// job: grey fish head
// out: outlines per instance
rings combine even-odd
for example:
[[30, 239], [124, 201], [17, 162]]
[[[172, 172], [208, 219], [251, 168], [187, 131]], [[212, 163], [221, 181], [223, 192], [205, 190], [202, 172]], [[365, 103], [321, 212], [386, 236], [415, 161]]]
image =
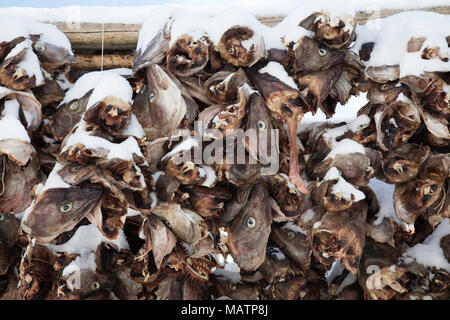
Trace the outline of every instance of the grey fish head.
[[46, 238], [55, 237], [61, 233], [71, 229], [88, 214], [99, 200], [102, 193], [102, 188], [97, 186], [80, 188], [76, 187], [48, 189], [42, 192], [39, 196], [34, 206], [31, 211], [22, 222], [22, 229], [33, 237]]

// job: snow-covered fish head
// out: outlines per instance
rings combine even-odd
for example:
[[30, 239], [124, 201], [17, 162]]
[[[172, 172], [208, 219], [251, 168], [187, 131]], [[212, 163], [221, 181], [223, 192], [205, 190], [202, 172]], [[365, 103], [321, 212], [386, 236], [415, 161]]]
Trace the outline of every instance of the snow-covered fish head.
[[230, 224], [227, 230], [228, 234], [228, 245], [234, 259], [240, 268], [247, 271], [254, 271], [264, 262], [266, 253], [266, 248], [271, 229], [272, 217], [271, 209], [269, 203], [269, 196], [266, 187], [261, 184], [257, 184], [252, 190], [249, 198], [245, 206]]
[[318, 41], [307, 36], [304, 36], [295, 44], [293, 49], [294, 55], [294, 70], [301, 72], [326, 70], [335, 65], [344, 62], [345, 53], [344, 52], [321, 45]]
[[25, 37], [17, 37], [9, 41], [4, 41], [0, 42], [0, 61], [3, 61], [5, 58], [17, 44], [25, 40]]
[[[32, 75], [27, 72], [27, 70], [20, 65], [20, 62], [28, 58], [27, 52], [32, 49], [25, 47], [14, 55], [5, 59], [0, 65], [0, 84], [10, 89], [20, 91], [32, 88], [40, 84], [41, 83], [37, 83], [36, 75]], [[31, 62], [37, 67], [39, 63], [37, 60]]]
[[[170, 16], [165, 23], [151, 41], [144, 47], [138, 49], [134, 57], [133, 62], [133, 75], [135, 76], [141, 70], [152, 64], [158, 64], [163, 62], [169, 49], [171, 37], [171, 29], [174, 22], [174, 17]], [[143, 31], [141, 29], [141, 34]]]
[[22, 229], [33, 237], [37, 238], [44, 243], [50, 241], [60, 234], [66, 231], [72, 230], [74, 226], [90, 213], [91, 209], [97, 204], [102, 194], [102, 188], [97, 186], [92, 186], [80, 188], [76, 187], [48, 189], [42, 192], [37, 199], [31, 211], [22, 222]]
[[53, 124], [51, 128], [53, 135], [56, 140], [62, 140], [79, 121], [86, 108], [88, 102], [93, 90], [90, 90], [84, 95], [78, 99], [74, 99], [70, 101], [59, 106], [56, 112], [53, 117], [52, 122]]
[[63, 65], [76, 63], [77, 60], [74, 54], [66, 49], [66, 48], [49, 43], [42, 40], [40, 35], [30, 35], [30, 38], [33, 42], [32, 46], [33, 50], [43, 64], [47, 66], [52, 66], [52, 69], [57, 68]]
[[317, 12], [312, 14], [300, 22], [299, 26], [314, 32], [316, 38], [325, 43], [328, 47], [339, 48], [348, 47], [356, 38], [354, 32], [357, 23], [355, 17], [349, 13], [343, 14], [337, 17], [331, 17], [327, 12]]
[[[222, 36], [217, 46], [217, 49], [223, 59], [235, 66], [243, 66], [248, 67], [254, 64], [266, 55], [264, 40], [263, 36], [255, 33], [253, 30], [248, 27], [236, 25], [228, 29]], [[251, 41], [251, 45], [249, 49], [242, 43], [245, 41]]]
[[177, 76], [184, 77], [190, 76], [202, 70], [206, 65], [209, 59], [208, 43], [202, 39], [197, 40], [188, 35], [183, 35], [174, 42], [168, 52], [166, 60], [169, 71]]
[[117, 134], [129, 123], [131, 114], [131, 107], [130, 103], [123, 100], [119, 98], [109, 96], [104, 98], [86, 111], [84, 118], [86, 122], [99, 125], [103, 129], [104, 129], [109, 133], [113, 135]]
[[147, 70], [147, 84], [149, 92], [148, 98], [151, 117], [153, 126], [164, 133], [170, 135], [171, 132], [179, 126], [186, 113], [186, 104], [181, 94], [180, 90], [177, 86], [165, 72], [162, 68], [155, 64], [151, 64]]

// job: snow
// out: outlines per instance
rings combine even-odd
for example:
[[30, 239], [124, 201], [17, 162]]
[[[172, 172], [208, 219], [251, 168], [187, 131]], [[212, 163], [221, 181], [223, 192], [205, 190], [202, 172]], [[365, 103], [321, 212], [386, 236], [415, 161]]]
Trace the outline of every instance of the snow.
[[267, 73], [293, 88], [298, 90], [298, 88], [293, 79], [287, 73], [282, 65], [276, 62], [271, 61], [263, 68], [259, 70], [259, 73]]
[[[346, 181], [341, 175], [338, 169], [333, 167], [328, 170], [323, 180], [323, 181], [338, 179], [338, 182], [332, 186], [332, 192], [335, 194], [339, 193], [346, 199], [351, 200], [355, 202], [365, 199], [365, 194], [354, 186]], [[353, 195], [353, 200], [352, 198]]]
[[192, 137], [188, 137], [188, 138], [183, 140], [182, 142], [178, 144], [160, 160], [163, 161], [167, 159], [180, 152], [190, 150], [190, 149], [198, 146], [198, 142], [196, 138]]
[[142, 153], [136, 140], [132, 137], [127, 138], [126, 140], [120, 143], [113, 143], [101, 137], [95, 136], [91, 136], [88, 131], [83, 130], [87, 123], [83, 120], [81, 120], [77, 128], [73, 134], [69, 136], [63, 147], [61, 151], [62, 152], [66, 151], [69, 147], [79, 144], [83, 144], [86, 148], [96, 150], [104, 149], [108, 151], [107, 159], [111, 159], [116, 158], [124, 160], [133, 160], [133, 153], [141, 157], [143, 157]]
[[365, 154], [365, 151], [364, 146], [355, 141], [351, 139], [346, 138], [336, 143], [325, 159], [332, 158], [333, 158], [337, 155], [342, 154], [356, 153], [360, 153]]
[[[447, 47], [446, 37], [450, 28], [450, 17], [446, 15], [422, 11], [416, 11], [412, 12], [403, 12], [377, 21], [373, 21], [370, 25], [358, 26], [357, 32], [358, 36], [353, 51], [358, 52], [362, 44], [368, 42], [374, 42], [375, 44], [369, 61], [365, 62], [366, 66], [400, 65], [400, 77], [408, 75], [419, 75], [425, 72], [443, 71], [450, 71], [450, 64], [439, 59], [439, 57], [427, 60], [421, 58], [422, 50], [427, 47], [431, 48], [436, 47], [440, 48], [438, 55], [450, 56], [450, 48]], [[415, 52], [406, 52], [407, 44], [411, 37], [425, 37], [426, 39], [419, 51]], [[372, 24], [377, 24], [379, 28], [374, 28]]]
[[222, 269], [215, 269], [213, 272], [214, 275], [223, 277], [235, 283], [240, 283], [241, 281], [240, 270], [239, 266], [235, 263], [231, 255], [227, 255], [224, 262], [224, 268]]
[[101, 78], [97, 84], [89, 99], [86, 109], [88, 109], [106, 97], [114, 97], [130, 103], [132, 100], [133, 91], [128, 81], [123, 77], [113, 72], [104, 72], [101, 74]]
[[331, 284], [334, 280], [337, 277], [341, 275], [344, 271], [346, 269], [344, 265], [342, 264], [341, 259], [339, 259], [334, 261], [330, 269], [325, 273], [325, 277], [327, 281], [328, 284]]
[[357, 118], [346, 125], [341, 126], [333, 128], [326, 130], [323, 134], [323, 138], [331, 143], [332, 148], [336, 147], [337, 143], [336, 139], [344, 135], [348, 131], [357, 132], [362, 129], [366, 127], [370, 124], [370, 118], [366, 115], [362, 115]]
[[[21, 15], [17, 14], [16, 10], [12, 8], [0, 8], [0, 42], [5, 41], [9, 41], [17, 37], [23, 37], [27, 38], [31, 35], [40, 35], [40, 40], [53, 45], [65, 48], [68, 52], [72, 53], [70, 42], [63, 32], [62, 32], [55, 26], [51, 24], [42, 23], [34, 20], [39, 20], [42, 16], [38, 16], [25, 18]], [[29, 8], [33, 11], [35, 8]]]
[[286, 222], [282, 227], [282, 229], [286, 229], [289, 230], [306, 235], [306, 232], [298, 226], [291, 222]]
[[411, 248], [407, 249], [403, 255], [403, 258], [407, 264], [411, 259], [415, 259], [418, 263], [423, 265], [427, 267], [435, 267], [438, 269], [442, 269], [450, 273], [450, 265], [449, 261], [445, 258], [443, 250], [440, 246], [440, 242], [441, 238], [449, 234], [450, 234], [450, 227], [449, 218], [442, 220], [442, 221], [431, 235], [426, 238], [423, 243], [415, 245]]
[[217, 175], [216, 177], [215, 171], [212, 167], [208, 166], [204, 165], [206, 166], [198, 167], [201, 178], [202, 177], [206, 175], [206, 179], [205, 180], [201, 185], [207, 187], [213, 187], [213, 186], [217, 180]]
[[88, 250], [92, 252], [96, 251], [98, 246], [103, 242], [111, 244], [119, 250], [125, 250], [129, 249], [129, 245], [124, 234], [122, 228], [119, 232], [118, 238], [114, 240], [110, 240], [104, 237], [95, 225], [90, 224], [88, 225], [80, 226], [70, 240], [60, 245], [47, 244], [47, 246], [54, 250], [56, 252], [71, 254], [81, 254], [85, 251]]
[[373, 223], [374, 225], [378, 225], [382, 222], [384, 218], [393, 220], [398, 224], [408, 228], [408, 225], [398, 219], [397, 215], [395, 214], [393, 202], [393, 196], [395, 185], [393, 184], [389, 184], [375, 178], [369, 181], [368, 187], [372, 189], [376, 195], [378, 201], [379, 209], [378, 213], [376, 215], [377, 219]]
[[67, 188], [71, 187], [71, 185], [66, 183], [61, 177], [58, 173], [58, 171], [62, 169], [64, 167], [59, 163], [57, 162], [54, 167], [52, 171], [51, 171], [43, 188], [39, 190], [35, 190], [37, 195], [41, 192], [48, 189], [59, 188]]
[[[80, 77], [66, 93], [64, 98], [59, 105], [60, 106], [73, 100], [79, 99], [92, 89], [99, 87], [96, 93], [96, 97], [92, 98], [94, 96], [94, 92], [92, 93], [90, 101], [92, 104], [100, 100], [109, 94], [114, 97], [121, 98], [127, 102], [131, 101], [132, 90], [128, 82], [124, 78], [120, 76], [116, 69], [110, 69], [112, 70], [100, 71], [95, 71], [87, 73]], [[110, 82], [110, 89], [107, 84], [105, 84]], [[105, 83], [101, 86], [100, 85], [101, 83]]]
[[17, 65], [24, 70], [25, 70], [29, 78], [35, 75], [36, 79], [35, 80], [37, 85], [40, 85], [44, 83], [44, 77], [40, 67], [40, 63], [36, 55], [32, 49], [32, 41], [26, 38], [25, 40], [16, 45], [11, 51], [5, 58], [5, 60], [15, 56], [24, 50], [26, 50], [23, 57]]
[[121, 134], [127, 136], [132, 136], [139, 139], [143, 139], [145, 135], [144, 131], [136, 116], [133, 114], [131, 114], [129, 122], [125, 128], [121, 131]]
[[20, 140], [26, 142], [30, 142], [30, 139], [26, 130], [22, 124], [19, 120], [19, 110], [20, 106], [16, 99], [6, 100], [4, 103], [4, 109], [2, 112], [2, 117], [0, 120], [0, 140], [7, 139], [15, 139]]
[[314, 124], [321, 122], [337, 123], [345, 121], [351, 121], [357, 118], [357, 113], [361, 107], [363, 107], [368, 101], [365, 93], [360, 93], [360, 96], [351, 96], [348, 101], [345, 105], [337, 104], [335, 114], [331, 118], [327, 120], [324, 112], [320, 108], [314, 116], [311, 112], [306, 112], [302, 121], [301, 126], [298, 127], [300, 131], [303, 125]]

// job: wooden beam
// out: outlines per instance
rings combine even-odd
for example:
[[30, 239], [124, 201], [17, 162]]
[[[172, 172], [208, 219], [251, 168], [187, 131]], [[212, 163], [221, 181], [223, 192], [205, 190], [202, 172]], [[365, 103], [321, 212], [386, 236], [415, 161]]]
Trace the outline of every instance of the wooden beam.
[[[102, 24], [96, 23], [82, 23], [79, 28], [74, 28], [72, 24], [62, 23], [55, 23], [56, 26], [66, 34], [72, 44], [73, 48], [76, 52], [82, 50], [100, 50], [102, 45]], [[104, 49], [114, 51], [130, 51], [135, 50], [137, 43], [139, 32], [141, 28], [141, 24], [128, 24], [108, 23], [104, 25]], [[450, 14], [450, 6], [436, 6], [406, 10], [404, 9], [397, 9], [360, 11], [356, 13], [356, 18], [359, 24], [364, 24], [373, 19], [384, 18], [403, 11], [414, 11], [419, 10], [426, 11], [430, 11], [443, 14]], [[275, 26], [285, 17], [281, 16], [266, 16], [264, 17], [256, 17], [264, 24], [270, 26]]]
[[[133, 54], [128, 53], [126, 54], [105, 54], [103, 57], [103, 69], [126, 68], [132, 68]], [[70, 66], [74, 69], [91, 70], [99, 70], [101, 66], [101, 55], [89, 54], [76, 54], [78, 62]]]

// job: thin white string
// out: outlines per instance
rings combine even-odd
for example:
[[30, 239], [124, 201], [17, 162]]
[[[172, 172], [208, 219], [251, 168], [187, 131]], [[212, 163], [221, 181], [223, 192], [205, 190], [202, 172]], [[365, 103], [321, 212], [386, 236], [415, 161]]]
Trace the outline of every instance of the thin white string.
[[102, 22], [102, 41], [101, 58], [101, 71], [103, 71], [103, 65], [104, 49], [104, 22]]

